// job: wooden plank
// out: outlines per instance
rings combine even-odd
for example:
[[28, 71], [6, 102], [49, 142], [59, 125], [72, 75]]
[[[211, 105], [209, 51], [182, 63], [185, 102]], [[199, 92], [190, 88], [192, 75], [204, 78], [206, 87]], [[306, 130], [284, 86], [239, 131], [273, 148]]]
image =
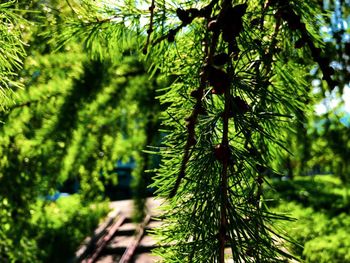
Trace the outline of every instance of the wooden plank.
[[116, 208], [109, 213], [107, 217], [98, 227], [94, 232], [92, 236], [90, 237], [85, 238], [81, 245], [78, 249], [75, 254], [75, 256], [72, 262], [80, 262], [91, 253], [96, 245], [96, 244], [106, 233], [118, 216], [120, 212]]
[[119, 262], [120, 263], [129, 263], [134, 255], [135, 251], [139, 244], [142, 238], [145, 233], [145, 228], [146, 226], [149, 222], [151, 218], [152, 217], [148, 214], [140, 226], [137, 234], [135, 237], [134, 241], [130, 244]]
[[93, 263], [98, 257], [103, 249], [106, 245], [111, 239], [114, 235], [118, 229], [123, 223], [126, 218], [124, 215], [120, 215], [117, 221], [110, 227], [105, 235], [100, 239], [98, 241], [96, 244], [96, 247], [92, 255], [88, 258], [83, 260], [82, 263]]

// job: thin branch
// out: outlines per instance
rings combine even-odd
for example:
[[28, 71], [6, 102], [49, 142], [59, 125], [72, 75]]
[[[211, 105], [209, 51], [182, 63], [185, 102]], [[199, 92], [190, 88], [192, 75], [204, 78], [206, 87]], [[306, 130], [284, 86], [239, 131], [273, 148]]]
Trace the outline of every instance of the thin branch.
[[143, 50], [143, 54], [147, 54], [148, 50], [148, 47], [150, 42], [150, 38], [153, 31], [153, 26], [154, 14], [155, 4], [155, 0], [152, 0], [151, 6], [149, 7], [150, 13], [151, 11], [150, 18], [150, 23], [149, 28], [147, 32], [147, 38], [145, 46]]
[[[178, 189], [182, 179], [185, 177], [187, 164], [190, 158], [192, 153], [191, 148], [196, 144], [195, 133], [195, 127], [197, 120], [199, 114], [202, 108], [202, 100], [204, 96], [204, 90], [206, 86], [206, 80], [205, 76], [204, 68], [202, 68], [200, 79], [200, 83], [199, 87], [196, 91], [196, 102], [194, 106], [193, 110], [191, 114], [187, 119], [188, 123], [187, 124], [188, 133], [186, 143], [184, 149], [184, 153], [181, 164], [180, 171], [173, 188], [169, 194], [169, 198], [174, 197]], [[215, 32], [213, 35], [210, 49], [206, 48], [205, 61], [207, 62], [211, 61], [214, 54], [217, 43], [219, 36], [219, 32]]]
[[[210, 15], [214, 6], [220, 1], [218, 0], [212, 0], [208, 5], [199, 10], [190, 17], [190, 21], [183, 22], [178, 26], [168, 31], [168, 33], [158, 38], [153, 42], [152, 41], [152, 46], [154, 46], [158, 44], [166, 39], [172, 38], [184, 27], [192, 23], [193, 20], [200, 17], [205, 18], [208, 20], [210, 17]], [[187, 9], [189, 10], [185, 10], [185, 12], [190, 12], [191, 9]]]

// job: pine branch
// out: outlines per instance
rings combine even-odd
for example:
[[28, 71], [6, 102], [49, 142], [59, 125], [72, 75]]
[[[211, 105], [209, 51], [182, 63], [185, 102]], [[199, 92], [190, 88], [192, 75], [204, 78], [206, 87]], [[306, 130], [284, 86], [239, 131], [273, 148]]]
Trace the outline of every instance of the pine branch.
[[331, 89], [334, 89], [337, 83], [333, 80], [331, 76], [334, 75], [334, 69], [329, 66], [330, 62], [328, 58], [321, 55], [321, 49], [317, 48], [314, 43], [307, 29], [305, 24], [302, 20], [301, 16], [296, 13], [291, 5], [289, 1], [284, 1], [282, 2], [274, 0], [271, 0], [269, 5], [272, 5], [276, 7], [278, 11], [277, 10], [276, 16], [286, 21], [291, 31], [300, 31], [301, 35], [301, 41], [307, 44], [311, 50], [311, 54], [314, 60], [318, 63], [323, 74], [323, 78]]
[[[174, 197], [180, 185], [181, 181], [186, 175], [186, 168], [187, 164], [190, 159], [191, 155], [191, 149], [196, 143], [195, 127], [197, 120], [199, 114], [203, 112], [202, 100], [204, 95], [204, 90], [206, 86], [206, 75], [208, 74], [206, 71], [206, 67], [212, 60], [215, 50], [219, 36], [219, 31], [213, 34], [213, 37], [211, 41], [211, 49], [205, 48], [206, 53], [205, 56], [206, 64], [202, 68], [200, 75], [200, 84], [197, 90], [192, 91], [191, 95], [196, 99], [196, 103], [190, 116], [186, 119], [187, 123], [186, 125], [187, 129], [187, 138], [186, 143], [184, 148], [184, 152], [179, 173], [174, 185], [169, 195], [169, 199], [170, 198]], [[210, 11], [216, 1], [212, 1], [208, 6], [202, 10], [208, 10], [210, 7]], [[205, 43], [205, 47], [209, 46]]]
[[145, 54], [146, 55], [148, 51], [148, 47], [150, 42], [150, 38], [153, 31], [153, 26], [154, 14], [155, 4], [155, 0], [152, 0], [151, 5], [149, 8], [150, 14], [150, 20], [149, 29], [147, 31], [147, 38], [146, 43], [143, 50], [143, 54]]
[[[227, 218], [226, 211], [228, 207], [227, 205], [228, 199], [228, 166], [230, 159], [229, 143], [228, 136], [230, 108], [230, 99], [231, 95], [229, 89], [226, 89], [224, 94], [225, 106], [223, 116], [223, 128], [221, 145], [220, 145], [223, 149], [224, 153], [224, 157], [222, 161], [221, 184], [221, 195], [222, 193], [220, 212], [221, 216], [220, 220], [219, 241], [219, 248], [220, 252], [219, 257], [219, 263], [225, 263], [225, 253], [227, 230]], [[230, 72], [231, 74], [234, 72]]]
[[[228, 234], [228, 220], [227, 216], [228, 202], [229, 199], [228, 194], [228, 168], [231, 157], [229, 146], [229, 121], [231, 110], [232, 101], [230, 87], [226, 87], [224, 94], [224, 110], [222, 118], [223, 124], [222, 138], [221, 142], [220, 147], [223, 153], [223, 157], [221, 160], [222, 164], [221, 181], [221, 196], [220, 217], [219, 240], [219, 263], [225, 263], [225, 255], [226, 241]], [[222, 10], [218, 17], [219, 23], [225, 13], [227, 13], [230, 8], [232, 8], [231, 0], [224, 0], [222, 6]], [[229, 42], [228, 47], [229, 55], [235, 52]], [[231, 65], [228, 71], [229, 76], [234, 76], [234, 71]], [[238, 34], [233, 36], [230, 40], [234, 42], [232, 46], [236, 46], [236, 38]], [[234, 171], [232, 171], [232, 172], [234, 176]], [[243, 12], [242, 16], [245, 14]], [[222, 32], [225, 34], [225, 31]]]
[[155, 46], [167, 39], [170, 43], [175, 41], [175, 37], [180, 30], [185, 27], [192, 23], [195, 18], [202, 18], [209, 19], [213, 8], [219, 1], [220, 0], [213, 0], [207, 5], [198, 11], [198, 9], [190, 8], [186, 10], [181, 9], [177, 9], [177, 14], [182, 23], [178, 26], [169, 30], [168, 33], [154, 40], [154, 41], [151, 46]]

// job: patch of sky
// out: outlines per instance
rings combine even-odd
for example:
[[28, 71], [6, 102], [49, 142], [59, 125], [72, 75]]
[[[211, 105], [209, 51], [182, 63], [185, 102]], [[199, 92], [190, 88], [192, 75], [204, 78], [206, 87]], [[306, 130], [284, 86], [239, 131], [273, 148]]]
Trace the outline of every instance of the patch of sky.
[[[350, 15], [344, 18], [343, 16], [342, 9], [341, 1], [337, 0], [336, 1], [324, 0], [323, 2], [323, 6], [325, 10], [330, 10], [331, 8], [335, 9], [331, 13], [331, 26], [323, 26], [319, 29], [322, 35], [325, 42], [334, 42], [334, 33], [342, 31], [346, 32], [349, 28], [350, 22]], [[334, 111], [335, 109], [343, 111], [347, 114], [349, 120], [350, 116], [350, 89], [349, 85], [345, 85], [343, 92], [340, 98], [339, 92], [337, 88], [330, 92], [326, 92], [325, 97], [322, 101], [315, 106], [315, 113], [321, 115], [327, 112]], [[322, 92], [321, 87], [321, 80], [317, 79], [312, 80], [312, 93], [316, 95]], [[330, 65], [332, 67], [336, 70], [343, 70], [343, 66], [337, 61], [332, 61]], [[342, 42], [350, 42], [350, 34], [346, 33], [342, 35]], [[318, 67], [316, 67], [311, 70], [310, 74], [315, 75], [317, 71]], [[350, 5], [350, 0], [345, 0], [345, 4]], [[344, 104], [339, 107], [340, 102]], [[349, 124], [349, 121], [346, 122]], [[332, 4], [334, 4], [332, 8]]]
[[[339, 92], [337, 88], [336, 88], [331, 92], [327, 91], [326, 96], [320, 103], [315, 106], [315, 112], [319, 115], [325, 114], [327, 112], [333, 111], [338, 108], [339, 104], [343, 102], [343, 104], [340, 108], [339, 110], [343, 111], [349, 115], [350, 113], [350, 88], [347, 84], [344, 88], [343, 93], [341, 97], [338, 96]], [[313, 93], [317, 93], [321, 92], [320, 86], [318, 85], [317, 85], [313, 87]], [[315, 80], [312, 82], [316, 82], [320, 80]]]

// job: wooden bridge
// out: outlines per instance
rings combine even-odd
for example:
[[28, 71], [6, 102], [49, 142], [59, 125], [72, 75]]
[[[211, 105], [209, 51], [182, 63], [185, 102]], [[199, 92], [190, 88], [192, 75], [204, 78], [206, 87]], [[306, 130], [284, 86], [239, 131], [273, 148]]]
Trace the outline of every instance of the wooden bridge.
[[153, 263], [160, 259], [155, 256], [151, 255], [151, 250], [157, 246], [156, 241], [148, 234], [149, 230], [160, 226], [161, 222], [154, 219], [159, 213], [157, 210], [161, 202], [152, 198], [148, 198], [146, 203], [148, 213], [141, 223], [137, 224], [131, 221], [133, 206], [133, 200], [127, 200], [112, 202], [110, 206], [112, 210], [105, 221], [97, 228], [92, 236], [85, 239], [83, 243], [76, 253], [74, 262], [89, 263], [113, 263], [111, 262], [128, 263], [134, 262], [141, 263]]

